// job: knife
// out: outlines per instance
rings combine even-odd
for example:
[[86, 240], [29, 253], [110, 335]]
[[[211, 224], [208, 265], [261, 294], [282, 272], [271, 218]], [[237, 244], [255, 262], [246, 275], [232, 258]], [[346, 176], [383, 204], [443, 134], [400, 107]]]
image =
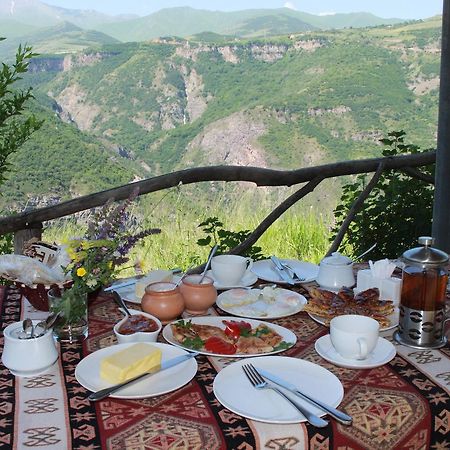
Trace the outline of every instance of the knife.
[[91, 401], [97, 401], [105, 398], [120, 389], [131, 384], [150, 376], [160, 372], [183, 362], [188, 360], [198, 355], [200, 353], [196, 352], [182, 355], [162, 362], [159, 368], [150, 372], [146, 372], [123, 382], [101, 390], [92, 393], [87, 397]]
[[283, 265], [281, 263], [275, 256], [271, 256], [270, 258], [274, 265], [278, 273], [284, 281], [291, 285], [295, 285], [295, 282]]
[[[115, 284], [112, 285], [104, 289], [104, 292], [109, 292], [109, 291], [118, 289], [136, 284], [137, 280], [137, 278], [135, 278], [121, 283]], [[177, 274], [182, 272], [182, 268], [176, 268], [172, 269], [169, 269], [173, 274]]]
[[294, 384], [290, 383], [266, 370], [258, 368], [258, 372], [265, 378], [270, 381], [286, 389], [294, 394], [316, 406], [325, 411], [332, 417], [341, 423], [345, 425], [351, 425], [352, 421], [352, 417], [316, 399], [312, 398], [305, 394], [300, 391]]

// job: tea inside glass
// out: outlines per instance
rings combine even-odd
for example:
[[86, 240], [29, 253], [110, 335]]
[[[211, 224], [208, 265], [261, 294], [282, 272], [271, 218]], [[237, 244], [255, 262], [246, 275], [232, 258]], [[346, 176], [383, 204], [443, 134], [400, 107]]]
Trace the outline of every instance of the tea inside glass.
[[401, 295], [401, 304], [406, 307], [416, 310], [429, 311], [436, 311], [444, 308], [447, 282], [448, 282], [448, 274], [443, 268], [425, 268], [411, 266], [403, 269], [403, 279]]

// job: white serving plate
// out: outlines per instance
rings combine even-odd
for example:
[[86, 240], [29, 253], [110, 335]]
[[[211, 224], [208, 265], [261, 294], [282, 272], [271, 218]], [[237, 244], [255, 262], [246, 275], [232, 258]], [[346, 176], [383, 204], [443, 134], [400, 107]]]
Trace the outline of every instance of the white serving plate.
[[[274, 292], [275, 296], [274, 302], [268, 302], [263, 299], [258, 299], [258, 294], [262, 291], [259, 289], [232, 289], [224, 292], [219, 295], [216, 301], [217, 306], [227, 313], [241, 317], [259, 319], [274, 319], [286, 317], [293, 315], [299, 312], [303, 309], [307, 302], [306, 298], [302, 295], [286, 289], [276, 288]], [[241, 302], [245, 302], [245, 304], [238, 304]]]
[[[175, 339], [170, 325], [179, 321], [184, 320], [184, 321], [191, 320], [194, 324], [215, 326], [224, 329], [226, 327], [222, 322], [223, 320], [236, 321], [236, 317], [226, 316], [201, 316], [188, 319], [183, 319], [172, 322], [166, 325], [163, 329], [163, 336], [168, 343], [186, 350], [189, 351], [194, 351], [194, 349], [189, 348], [184, 346]], [[289, 343], [291, 348], [296, 343], [297, 339], [295, 334], [287, 328], [274, 324], [252, 319], [245, 320], [252, 325], [252, 328], [255, 328], [261, 324], [267, 325], [279, 334], [285, 342]], [[201, 350], [195, 350], [204, 355], [237, 358], [251, 357], [255, 356], [276, 354], [286, 350], [284, 347], [283, 349], [275, 350], [271, 352], [259, 354], [236, 353], [234, 354], [219, 354]]]
[[[198, 367], [195, 358], [190, 359], [170, 368], [156, 373], [140, 381], [130, 385], [122, 389], [111, 395], [111, 397], [129, 399], [152, 397], [164, 394], [175, 390], [185, 385], [195, 376]], [[92, 353], [80, 361], [77, 366], [75, 372], [75, 377], [80, 384], [87, 389], [94, 392], [111, 386], [112, 384], [106, 380], [100, 378], [100, 368], [101, 360], [106, 357], [134, 345], [133, 343], [115, 345], [98, 350]], [[163, 361], [188, 353], [182, 349], [163, 343], [151, 343], [150, 345], [161, 349]]]
[[[231, 411], [244, 417], [257, 421], [280, 424], [285, 424], [305, 422], [305, 417], [277, 393], [268, 389], [257, 389], [252, 386], [241, 368], [243, 364], [251, 363], [257, 368], [264, 369], [297, 386], [299, 390], [310, 396], [331, 406], [337, 407], [342, 400], [344, 393], [342, 384], [336, 376], [328, 370], [316, 364], [300, 359], [288, 357], [277, 356], [263, 357], [239, 360], [227, 366], [218, 373], [213, 384], [213, 390], [216, 397], [221, 404]], [[302, 404], [313, 413], [319, 416], [324, 416], [326, 412], [295, 396], [295, 400]]]

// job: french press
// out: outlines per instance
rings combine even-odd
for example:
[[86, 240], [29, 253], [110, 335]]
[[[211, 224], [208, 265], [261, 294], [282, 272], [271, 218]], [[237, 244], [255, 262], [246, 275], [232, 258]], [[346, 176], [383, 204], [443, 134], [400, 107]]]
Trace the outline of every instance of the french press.
[[446, 291], [448, 279], [447, 265], [449, 260], [449, 254], [432, 247], [433, 241], [432, 237], [421, 237], [417, 240], [421, 247], [411, 249], [404, 252], [402, 258], [404, 265], [402, 273], [402, 288], [401, 293], [399, 326], [394, 335], [395, 340], [401, 344], [416, 348], [441, 348], [448, 342], [444, 332]]

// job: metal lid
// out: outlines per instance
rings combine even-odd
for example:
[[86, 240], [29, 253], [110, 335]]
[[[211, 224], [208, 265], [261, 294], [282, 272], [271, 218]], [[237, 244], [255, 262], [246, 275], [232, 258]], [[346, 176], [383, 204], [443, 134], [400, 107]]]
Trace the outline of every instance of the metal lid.
[[403, 253], [403, 258], [406, 263], [423, 266], [436, 267], [444, 265], [449, 261], [449, 255], [441, 250], [431, 247], [435, 240], [431, 237], [423, 236], [418, 238], [418, 243], [422, 245], [422, 247], [419, 247], [408, 250]]

